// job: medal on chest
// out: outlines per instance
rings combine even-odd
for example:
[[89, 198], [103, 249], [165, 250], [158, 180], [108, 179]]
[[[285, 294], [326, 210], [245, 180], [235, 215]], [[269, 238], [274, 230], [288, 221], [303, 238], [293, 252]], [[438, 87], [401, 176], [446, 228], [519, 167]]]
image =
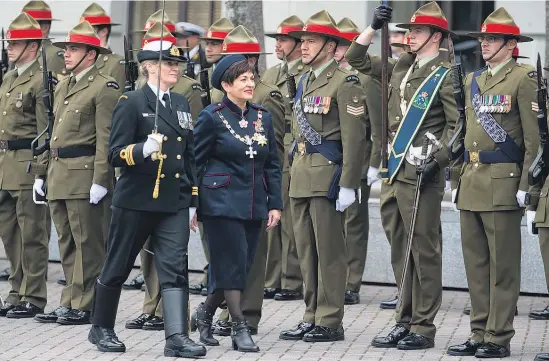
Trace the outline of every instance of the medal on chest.
[[[258, 119], [252, 123], [254, 123], [254, 133], [251, 137], [248, 135], [242, 136], [236, 133], [236, 132], [229, 123], [222, 113], [219, 110], [217, 113], [220, 118], [227, 129], [235, 138], [248, 146], [248, 150], [244, 153], [252, 160], [256, 154], [257, 156], [257, 151], [253, 149], [253, 144], [254, 142], [261, 146], [265, 146], [267, 143], [267, 139], [264, 134], [264, 129], [262, 123], [262, 111], [258, 109]], [[244, 118], [239, 123], [239, 127], [247, 129], [248, 123]]]

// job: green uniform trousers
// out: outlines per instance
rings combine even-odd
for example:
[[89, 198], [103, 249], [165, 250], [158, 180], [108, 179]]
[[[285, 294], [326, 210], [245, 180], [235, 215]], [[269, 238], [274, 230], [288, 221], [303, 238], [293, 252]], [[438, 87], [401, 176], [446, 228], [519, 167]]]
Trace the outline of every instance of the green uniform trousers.
[[346, 283], [348, 261], [343, 233], [344, 217], [343, 213], [336, 211], [334, 203], [323, 197], [312, 197], [310, 198], [291, 198], [290, 202], [294, 219], [294, 231], [296, 239], [297, 250], [304, 282], [304, 299], [306, 306], [303, 321], [317, 325], [333, 328], [337, 328], [341, 325], [344, 313], [344, 294]]
[[[267, 254], [267, 232], [265, 231], [266, 223], [265, 221], [260, 234], [255, 256], [247, 277], [245, 288], [242, 294], [241, 303], [242, 310], [248, 325], [253, 328], [258, 328], [262, 313], [263, 297], [263, 289], [265, 286], [265, 269]], [[223, 310], [219, 317], [220, 320], [229, 321], [229, 315], [228, 310]]]
[[361, 203], [358, 203], [358, 200], [345, 210], [345, 223], [344, 228], [345, 236], [345, 240], [348, 256], [348, 269], [346, 290], [357, 292], [360, 291], [361, 284], [366, 262], [369, 228], [369, 216], [368, 201], [370, 193], [370, 186], [367, 185], [367, 179], [361, 180]]
[[104, 228], [105, 198], [96, 205], [90, 204], [88, 199], [70, 199], [68, 200], [53, 200], [49, 202], [52, 217], [58, 236], [60, 255], [62, 266], [67, 283], [61, 294], [61, 306], [87, 311], [91, 311], [95, 283], [101, 271], [105, 258], [106, 251], [105, 247]]
[[43, 309], [47, 302], [47, 296], [46, 277], [48, 265], [48, 242], [46, 226], [47, 207], [34, 204], [32, 197], [32, 190], [16, 190], [12, 191], [0, 190], [0, 235], [2, 239], [7, 257], [11, 265], [11, 273], [9, 280], [11, 288], [8, 296], [5, 301], [17, 305], [21, 301], [27, 301]]
[[290, 177], [288, 170], [282, 173], [282, 193], [284, 208], [279, 226], [268, 232], [268, 245], [265, 278], [265, 287], [270, 288], [274, 288], [302, 292], [303, 280], [301, 273], [297, 251], [293, 227], [293, 218], [290, 205], [289, 188]]
[[[396, 310], [395, 321], [413, 332], [434, 339], [436, 332], [436, 328], [433, 321], [440, 307], [442, 298], [442, 256], [440, 230], [441, 203], [444, 192], [443, 188], [424, 187], [421, 192], [416, 218], [416, 223], [412, 241], [411, 254], [408, 265], [407, 276], [403, 283], [402, 296], [399, 309]], [[404, 269], [410, 223], [413, 211], [413, 205], [416, 186], [411, 184], [395, 180], [392, 186], [383, 182], [380, 197], [380, 210], [382, 224], [391, 248], [391, 261], [396, 282], [400, 285]]]
[[521, 241], [521, 228], [522, 210], [483, 212], [474, 212], [461, 210], [460, 215], [462, 247], [467, 278], [471, 301], [470, 325], [473, 339], [480, 342], [489, 342], [504, 346], [508, 346], [515, 333], [513, 323], [517, 303], [520, 291]]

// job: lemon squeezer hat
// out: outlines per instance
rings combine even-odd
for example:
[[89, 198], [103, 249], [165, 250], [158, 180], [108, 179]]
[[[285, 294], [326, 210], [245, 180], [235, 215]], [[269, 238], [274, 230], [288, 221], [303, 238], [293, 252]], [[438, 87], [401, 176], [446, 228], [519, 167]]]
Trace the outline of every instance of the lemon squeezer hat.
[[223, 42], [222, 51], [219, 55], [240, 54], [258, 55], [263, 54], [270, 54], [272, 53], [262, 52], [261, 49], [260, 44], [256, 37], [245, 27], [243, 25], [239, 25], [229, 33]]
[[85, 9], [80, 18], [80, 21], [88, 21], [92, 26], [107, 25], [116, 26], [121, 24], [113, 23], [111, 18], [101, 6], [96, 3], [92, 3]]
[[349, 45], [360, 35], [360, 31], [358, 27], [352, 20], [347, 17], [345, 17], [337, 23], [337, 27], [340, 31], [341, 35], [347, 41], [343, 41], [339, 44], [344, 45]]
[[[145, 33], [156, 23], [162, 24], [162, 8], [149, 16], [144, 25], [144, 29], [135, 30], [132, 32], [139, 33]], [[175, 23], [169, 18], [166, 12], [164, 12], [164, 25], [171, 33], [175, 33], [176, 29]]]
[[37, 1], [33, 0], [25, 4], [22, 10], [22, 12], [26, 13], [32, 17], [37, 21], [58, 21], [58, 19], [52, 19], [52, 12], [50, 6], [46, 2], [42, 1]]
[[471, 32], [466, 35], [476, 37], [488, 35], [499, 36], [509, 36], [518, 39], [518, 42], [529, 42], [534, 40], [530, 37], [521, 35], [519, 26], [517, 26], [512, 17], [502, 6], [493, 12], [486, 18], [481, 27], [481, 32]]
[[73, 44], [84, 45], [89, 46], [94, 48], [101, 54], [111, 54], [112, 52], [110, 49], [102, 47], [100, 39], [90, 23], [86, 21], [83, 21], [70, 30], [68, 35], [64, 41], [54, 42], [53, 45], [59, 48], [64, 49], [68, 45]]
[[162, 28], [160, 23], [156, 23], [146, 33], [142, 41], [143, 48], [137, 53], [137, 61], [140, 63], [146, 60], [160, 60], [160, 54], [162, 51], [162, 61], [168, 61], [183, 62], [187, 60], [182, 54], [180, 50], [176, 45], [176, 39], [168, 30], [164, 25], [164, 35], [161, 34]]
[[8, 28], [5, 35], [5, 39], [0, 39], [0, 41], [32, 40], [44, 40], [48, 39], [43, 36], [42, 30], [38, 22], [33, 18], [26, 13], [20, 13], [11, 23]]
[[223, 41], [227, 36], [235, 27], [233, 23], [226, 17], [222, 17], [211, 25], [208, 29], [205, 35], [200, 37], [200, 39], [205, 40], [216, 40]]
[[290, 36], [298, 38], [301, 38], [301, 36], [309, 34], [314, 34], [330, 38], [339, 42], [347, 43], [349, 41], [344, 37], [342, 36], [340, 31], [337, 26], [333, 17], [325, 10], [323, 10], [311, 16], [305, 23], [302, 29], [298, 31], [293, 31], [289, 33]]
[[265, 33], [265, 36], [275, 38], [280, 35], [284, 35], [292, 37], [298, 40], [301, 38], [290, 35], [290, 32], [299, 31], [303, 28], [304, 24], [302, 20], [298, 17], [296, 15], [292, 15], [281, 22], [275, 32], [271, 32]]
[[434, 1], [424, 5], [417, 9], [410, 19], [410, 23], [404, 23], [398, 24], [395, 26], [405, 29], [410, 29], [411, 26], [418, 26], [416, 25], [428, 26], [444, 33], [456, 37], [458, 36], [449, 29], [448, 21], [442, 10], [438, 4]]

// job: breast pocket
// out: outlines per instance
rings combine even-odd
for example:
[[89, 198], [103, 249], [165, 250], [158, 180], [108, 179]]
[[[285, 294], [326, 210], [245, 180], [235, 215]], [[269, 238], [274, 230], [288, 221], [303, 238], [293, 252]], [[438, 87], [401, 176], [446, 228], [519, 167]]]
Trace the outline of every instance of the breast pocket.
[[67, 108], [64, 114], [63, 118], [59, 119], [59, 123], [65, 123], [64, 127], [67, 131], [74, 132], [79, 132], [82, 126], [91, 116], [91, 110], [90, 106], [86, 105], [78, 104], [70, 104]]

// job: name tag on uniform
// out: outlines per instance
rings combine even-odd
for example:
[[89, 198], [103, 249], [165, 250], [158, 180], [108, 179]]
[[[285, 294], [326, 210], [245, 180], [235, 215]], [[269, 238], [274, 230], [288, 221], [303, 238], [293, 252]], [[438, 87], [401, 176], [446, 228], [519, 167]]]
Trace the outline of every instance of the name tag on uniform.
[[142, 113], [142, 116], [145, 117], [153, 117], [156, 115], [153, 113]]
[[177, 115], [179, 124], [181, 128], [191, 130], [194, 128], [192, 117], [191, 113], [181, 111], [177, 111]]

